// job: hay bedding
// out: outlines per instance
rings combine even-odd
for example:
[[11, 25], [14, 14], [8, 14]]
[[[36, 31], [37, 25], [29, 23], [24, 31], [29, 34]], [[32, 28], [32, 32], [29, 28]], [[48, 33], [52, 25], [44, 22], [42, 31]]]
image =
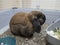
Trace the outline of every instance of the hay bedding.
[[46, 29], [48, 25], [46, 24], [45, 23], [42, 27], [42, 29], [40, 33], [38, 34], [39, 33], [34, 33], [34, 35], [31, 39], [23, 38], [19, 36], [15, 36], [9, 31], [11, 30], [6, 31], [4, 34], [0, 35], [0, 37], [2, 37], [11, 36], [16, 38], [16, 45], [46, 45], [45, 38], [46, 34], [45, 29]]

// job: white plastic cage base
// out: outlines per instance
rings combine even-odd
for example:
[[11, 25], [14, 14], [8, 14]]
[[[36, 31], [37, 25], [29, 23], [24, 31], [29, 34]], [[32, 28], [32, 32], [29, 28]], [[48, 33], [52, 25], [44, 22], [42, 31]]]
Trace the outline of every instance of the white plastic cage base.
[[7, 25], [1, 29], [0, 30], [0, 35], [7, 31], [9, 29], [9, 25]]

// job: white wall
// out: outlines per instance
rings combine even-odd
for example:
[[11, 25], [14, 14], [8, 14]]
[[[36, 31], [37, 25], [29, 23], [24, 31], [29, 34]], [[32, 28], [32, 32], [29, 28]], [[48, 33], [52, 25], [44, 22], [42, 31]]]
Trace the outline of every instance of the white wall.
[[22, 8], [30, 8], [31, 6], [31, 0], [22, 0]]
[[47, 9], [55, 9], [56, 1], [57, 0], [41, 0], [40, 3], [40, 8]]
[[55, 4], [56, 9], [60, 9], [60, 0], [56, 0], [56, 6]]
[[37, 6], [40, 6], [40, 0], [31, 0], [31, 8], [37, 8]]
[[20, 7], [21, 8], [22, 7], [22, 3], [21, 2], [23, 1], [19, 0], [0, 0], [0, 9], [6, 9], [14, 7]]
[[48, 9], [53, 9], [60, 10], [60, 0], [0, 0], [0, 9], [5, 9], [14, 7], [25, 8], [35, 8]]
[[60, 10], [60, 0], [31, 0], [31, 8], [37, 8], [38, 7], [42, 9], [55, 9]]

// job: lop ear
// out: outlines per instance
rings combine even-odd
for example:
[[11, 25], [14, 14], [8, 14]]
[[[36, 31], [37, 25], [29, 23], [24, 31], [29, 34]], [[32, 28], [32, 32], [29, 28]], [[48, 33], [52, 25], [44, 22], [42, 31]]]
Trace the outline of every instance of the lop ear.
[[32, 22], [33, 26], [33, 27], [35, 31], [35, 32], [40, 33], [41, 29], [41, 23], [40, 25], [39, 21], [33, 20], [33, 24]]

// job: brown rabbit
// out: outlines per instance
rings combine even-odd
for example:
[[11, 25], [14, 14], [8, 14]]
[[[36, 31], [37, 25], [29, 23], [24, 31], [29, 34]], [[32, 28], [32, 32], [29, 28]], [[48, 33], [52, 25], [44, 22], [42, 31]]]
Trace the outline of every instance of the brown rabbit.
[[30, 13], [20, 12], [14, 15], [10, 21], [10, 29], [12, 33], [16, 35], [20, 35], [26, 37], [32, 37], [34, 32], [40, 33], [41, 29], [41, 25], [43, 25], [46, 19], [45, 15], [41, 12], [39, 11], [31, 11]]

